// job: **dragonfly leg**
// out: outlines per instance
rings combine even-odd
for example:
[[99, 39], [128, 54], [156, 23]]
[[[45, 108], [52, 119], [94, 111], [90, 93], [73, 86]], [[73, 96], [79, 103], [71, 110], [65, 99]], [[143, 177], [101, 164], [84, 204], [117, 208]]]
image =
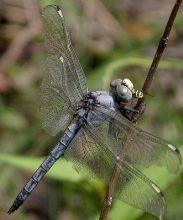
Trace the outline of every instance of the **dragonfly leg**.
[[139, 113], [139, 110], [136, 110], [136, 109], [125, 106], [124, 109], [127, 111], [132, 112]]

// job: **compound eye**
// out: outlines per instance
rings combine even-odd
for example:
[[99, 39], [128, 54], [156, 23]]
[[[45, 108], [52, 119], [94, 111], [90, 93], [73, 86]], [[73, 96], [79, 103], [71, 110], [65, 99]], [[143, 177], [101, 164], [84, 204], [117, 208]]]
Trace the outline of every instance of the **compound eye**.
[[111, 80], [110, 87], [115, 87], [122, 84], [122, 80], [120, 79], [116, 79], [112, 81]]
[[128, 90], [129, 89], [125, 86], [121, 85], [122, 86], [118, 86], [117, 89], [118, 95], [123, 96], [125, 96], [127, 94]]
[[130, 88], [134, 89], [133, 88], [133, 84], [132, 83], [130, 84], [131, 81], [127, 79], [124, 79], [123, 81], [120, 79], [116, 79], [112, 81], [111, 82], [110, 84], [111, 90], [113, 94], [117, 99], [117, 100], [121, 102], [121, 101], [126, 103], [130, 101], [132, 98], [132, 93], [133, 93], [131, 89]]
[[117, 90], [117, 94], [121, 101], [126, 103], [130, 101], [132, 98], [132, 91], [126, 86], [122, 84], [123, 85], [117, 86], [116, 92]]

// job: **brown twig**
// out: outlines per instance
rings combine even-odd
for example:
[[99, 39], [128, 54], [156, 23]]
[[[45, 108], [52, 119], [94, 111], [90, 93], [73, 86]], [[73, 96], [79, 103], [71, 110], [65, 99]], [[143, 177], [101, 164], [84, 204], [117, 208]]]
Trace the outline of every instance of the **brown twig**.
[[[142, 91], [144, 94], [144, 96], [148, 94], [149, 92], [150, 87], [159, 63], [163, 53], [167, 45], [169, 38], [170, 32], [171, 30], [175, 19], [178, 11], [182, 2], [182, 0], [177, 0], [175, 3], [170, 15], [167, 23], [163, 34], [159, 42], [159, 44], [155, 54], [151, 65], [149, 70], [145, 81], [143, 86]], [[144, 97], [143, 99], [139, 99], [135, 107], [136, 110], [139, 110], [144, 103]], [[134, 114], [132, 120], [133, 121], [137, 121], [140, 116], [137, 115], [139, 114]]]
[[[155, 54], [151, 65], [142, 89], [144, 95], [148, 94], [149, 89], [151, 85], [153, 78], [159, 63], [165, 48], [168, 42], [170, 32], [176, 16], [182, 2], [182, 0], [177, 0], [174, 6], [170, 15], [164, 32], [159, 42], [159, 44]], [[117, 157], [117, 161], [112, 174], [111, 179], [109, 183], [105, 199], [104, 198], [102, 209], [100, 215], [100, 220], [107, 220], [108, 213], [112, 203], [113, 192], [114, 192], [117, 181], [120, 174], [119, 164], [120, 160], [119, 161]], [[139, 99], [135, 107], [136, 110], [139, 110], [140, 113], [134, 113], [131, 119], [134, 123], [135, 122], [141, 117], [143, 112], [141, 112], [142, 107], [144, 104], [144, 97], [143, 99]], [[131, 135], [131, 132], [128, 132], [126, 136], [126, 140], [124, 141], [124, 145], [123, 147], [127, 148], [128, 146], [128, 141]]]
[[[103, 202], [102, 210], [101, 211], [99, 220], [106, 220], [108, 215], [109, 210], [112, 204], [112, 199], [116, 185], [118, 179], [121, 171], [120, 166], [120, 158], [115, 158], [117, 159], [116, 164], [113, 170], [113, 172], [111, 176], [110, 182], [108, 186], [107, 191], [105, 198]], [[128, 146], [128, 144], [131, 138], [131, 131], [129, 131], [125, 136], [125, 138], [123, 148], [123, 154], [126, 151]], [[119, 152], [119, 156], [120, 154], [121, 156], [122, 152]]]

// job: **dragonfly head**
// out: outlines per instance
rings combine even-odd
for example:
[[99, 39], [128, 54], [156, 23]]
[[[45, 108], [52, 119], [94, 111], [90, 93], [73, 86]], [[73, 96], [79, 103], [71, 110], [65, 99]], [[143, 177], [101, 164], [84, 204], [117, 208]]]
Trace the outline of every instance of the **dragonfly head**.
[[126, 103], [132, 100], [133, 95], [134, 91], [134, 87], [132, 82], [128, 79], [120, 80], [122, 79], [116, 79], [112, 81], [111, 81], [110, 85], [111, 91], [115, 98], [119, 101]]

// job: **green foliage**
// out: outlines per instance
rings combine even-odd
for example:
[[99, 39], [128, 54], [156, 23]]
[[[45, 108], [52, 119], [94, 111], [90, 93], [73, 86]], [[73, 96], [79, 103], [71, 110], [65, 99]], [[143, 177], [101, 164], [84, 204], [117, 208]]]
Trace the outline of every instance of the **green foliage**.
[[0, 108], [0, 124], [6, 128], [9, 129], [20, 130], [24, 129], [27, 125], [27, 123], [23, 115], [13, 109], [6, 107], [2, 108]]

